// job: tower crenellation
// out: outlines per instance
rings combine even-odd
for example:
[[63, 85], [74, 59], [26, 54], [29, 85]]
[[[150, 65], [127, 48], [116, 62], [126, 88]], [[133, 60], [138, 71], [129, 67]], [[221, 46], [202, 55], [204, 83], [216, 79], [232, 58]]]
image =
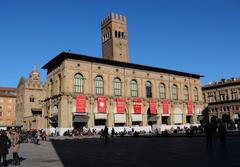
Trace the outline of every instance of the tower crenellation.
[[105, 18], [101, 21], [101, 26], [103, 26], [109, 22], [114, 20], [115, 21], [121, 22], [126, 24], [126, 16], [119, 15], [115, 13], [111, 12], [113, 13], [110, 14]]

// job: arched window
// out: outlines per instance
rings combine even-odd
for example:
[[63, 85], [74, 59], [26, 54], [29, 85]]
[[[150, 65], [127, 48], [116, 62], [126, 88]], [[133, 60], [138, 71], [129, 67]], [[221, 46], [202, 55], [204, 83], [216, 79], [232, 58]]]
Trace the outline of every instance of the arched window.
[[76, 74], [74, 77], [74, 91], [77, 93], [83, 93], [83, 76], [80, 74]]
[[197, 101], [198, 101], [198, 90], [195, 86], [193, 90], [194, 94], [194, 100]]
[[136, 80], [132, 80], [131, 83], [131, 96], [133, 97], [137, 97], [138, 95], [138, 90], [137, 81]]
[[172, 98], [173, 100], [177, 100], [178, 98], [177, 87], [178, 86], [174, 84], [172, 87]]
[[188, 87], [186, 86], [184, 86], [183, 91], [184, 96], [184, 100], [189, 100], [189, 94]]
[[146, 97], [148, 98], [152, 97], [152, 85], [150, 81], [147, 81], [146, 84]]
[[99, 95], [103, 95], [103, 91], [104, 93], [103, 89], [104, 87], [103, 82], [103, 78], [101, 76], [97, 76], [95, 79], [96, 94]]
[[165, 84], [161, 83], [160, 86], [160, 99], [165, 99], [166, 97]]
[[122, 32], [122, 38], [124, 38], [124, 32]]
[[114, 95], [117, 96], [121, 96], [121, 80], [119, 78], [115, 78], [114, 81]]

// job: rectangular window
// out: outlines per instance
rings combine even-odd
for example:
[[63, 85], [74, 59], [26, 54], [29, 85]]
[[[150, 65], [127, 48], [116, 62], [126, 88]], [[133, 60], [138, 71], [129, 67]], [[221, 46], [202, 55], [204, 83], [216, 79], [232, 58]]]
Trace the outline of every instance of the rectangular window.
[[50, 88], [51, 96], [55, 95], [54, 94], [54, 90], [53, 81], [51, 81], [50, 84]]
[[121, 96], [121, 83], [114, 83], [114, 95], [117, 96]]
[[172, 99], [175, 100], [177, 100], [177, 91], [173, 89], [172, 95]]
[[131, 94], [132, 97], [137, 97], [137, 85], [132, 85]]
[[103, 82], [98, 82], [97, 80], [96, 85], [96, 94], [99, 95], [103, 95]]
[[11, 125], [11, 121], [9, 120], [7, 120], [7, 126], [10, 126]]
[[161, 87], [160, 85], [160, 99], [165, 99], [165, 87]]
[[30, 97], [30, 100], [29, 101], [33, 103], [34, 101], [34, 97]]
[[225, 99], [225, 95], [224, 94], [220, 94], [220, 101], [224, 101]]
[[237, 100], [238, 99], [237, 92], [233, 92], [232, 95], [232, 100]]
[[2, 117], [2, 112], [0, 112], [0, 117]]

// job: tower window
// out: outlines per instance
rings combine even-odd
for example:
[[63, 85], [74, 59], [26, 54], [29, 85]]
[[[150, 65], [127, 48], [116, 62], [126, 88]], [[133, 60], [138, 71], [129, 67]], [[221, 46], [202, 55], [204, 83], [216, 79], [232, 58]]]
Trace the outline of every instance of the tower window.
[[122, 38], [124, 38], [124, 32], [122, 32]]
[[115, 37], [117, 37], [118, 33], [117, 35], [117, 31], [115, 31]]
[[118, 38], [121, 38], [121, 32], [118, 32]]
[[30, 102], [34, 102], [34, 96], [31, 96], [29, 100]]

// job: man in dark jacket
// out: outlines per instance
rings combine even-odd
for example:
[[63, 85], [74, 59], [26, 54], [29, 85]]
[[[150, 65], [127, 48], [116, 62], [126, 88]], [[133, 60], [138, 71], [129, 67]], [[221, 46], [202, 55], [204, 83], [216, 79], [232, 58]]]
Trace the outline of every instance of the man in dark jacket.
[[5, 132], [6, 131], [2, 131], [0, 135], [0, 167], [2, 166], [1, 164], [1, 160], [3, 156], [3, 166], [6, 167], [7, 167], [6, 158], [7, 153], [8, 155], [8, 149], [11, 145], [10, 139], [8, 138]]

